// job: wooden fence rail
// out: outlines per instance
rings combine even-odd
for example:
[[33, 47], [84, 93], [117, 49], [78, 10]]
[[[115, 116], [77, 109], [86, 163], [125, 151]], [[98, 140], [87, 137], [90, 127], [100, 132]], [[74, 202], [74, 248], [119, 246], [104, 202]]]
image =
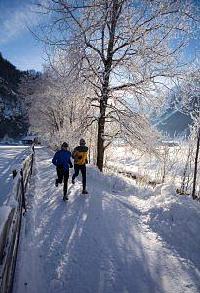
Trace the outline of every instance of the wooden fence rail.
[[12, 203], [9, 207], [9, 201], [8, 204], [8, 208], [10, 208], [10, 211], [6, 221], [0, 234], [0, 293], [11, 293], [13, 286], [14, 275], [16, 263], [20, 232], [22, 216], [24, 211], [26, 211], [26, 201], [25, 194], [30, 176], [31, 177], [34, 158], [34, 152], [23, 161], [22, 167], [20, 171], [14, 170], [13, 174], [14, 182], [12, 193]]

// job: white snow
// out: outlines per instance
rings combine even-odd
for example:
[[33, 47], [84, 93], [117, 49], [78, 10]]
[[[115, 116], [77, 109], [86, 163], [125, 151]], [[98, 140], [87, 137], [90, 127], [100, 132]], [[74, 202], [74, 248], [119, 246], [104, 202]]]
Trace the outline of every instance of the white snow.
[[88, 166], [88, 185], [89, 195], [81, 196], [81, 184], [78, 180], [75, 185], [69, 185], [69, 202], [62, 202], [62, 187], [55, 188], [55, 168], [51, 163], [51, 154], [44, 148], [36, 149], [36, 162], [28, 196], [29, 200], [29, 208], [23, 220], [19, 253], [15, 278], [14, 293], [89, 293], [121, 293], [172, 292], [181, 293], [186, 292], [195, 293], [200, 292], [200, 237], [199, 233], [200, 221], [200, 215], [199, 202], [193, 201], [189, 198], [176, 196], [172, 186], [166, 185], [157, 187], [154, 193], [151, 189], [135, 187], [133, 180], [111, 175], [103, 175], [92, 166]]
[[11, 210], [11, 207], [6, 206], [2, 206], [1, 208], [0, 206], [0, 235], [2, 234], [3, 228], [8, 218], [9, 214]]
[[[158, 145], [157, 150], [159, 157], [154, 154], [145, 153], [141, 151], [131, 149], [129, 145], [110, 147], [106, 153], [106, 166], [110, 172], [111, 171], [118, 173], [122, 172], [130, 174], [138, 178], [136, 180], [139, 185], [143, 186], [148, 185], [148, 182], [151, 182], [151, 185], [157, 184], [162, 182], [163, 176], [165, 172], [165, 177], [164, 179], [166, 183], [175, 185], [176, 189], [180, 189], [183, 179], [183, 174], [184, 172], [188, 154], [189, 142], [180, 141], [178, 145], [168, 147], [166, 143], [163, 145]], [[186, 183], [189, 179], [188, 184], [187, 193], [191, 192], [192, 188], [193, 168], [194, 163], [191, 163], [191, 166], [187, 168], [186, 177]], [[197, 187], [196, 185], [197, 195], [199, 189], [198, 178], [197, 180]]]
[[14, 169], [19, 170], [23, 160], [27, 155], [27, 149], [29, 149], [25, 146], [12, 146], [8, 145], [6, 146], [0, 145], [0, 206], [1, 206], [7, 202], [8, 196], [11, 191], [13, 187], [13, 183], [12, 172]]
[[15, 186], [17, 183], [17, 179], [13, 180], [12, 175], [12, 171], [15, 170], [19, 171], [22, 166], [22, 164], [23, 160], [27, 157], [29, 150], [26, 146], [16, 146], [6, 145], [8, 146], [1, 145], [0, 148], [0, 236], [2, 232], [4, 225], [5, 224], [7, 220], [12, 207], [16, 207], [18, 204], [15, 199], [14, 196], [16, 194], [15, 190]]

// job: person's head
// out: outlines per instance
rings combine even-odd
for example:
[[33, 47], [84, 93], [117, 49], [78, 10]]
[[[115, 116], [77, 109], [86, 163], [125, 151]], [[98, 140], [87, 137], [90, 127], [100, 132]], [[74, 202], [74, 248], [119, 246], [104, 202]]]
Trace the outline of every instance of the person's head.
[[64, 142], [63, 142], [61, 146], [61, 149], [66, 150], [68, 149], [68, 143]]
[[82, 137], [80, 140], [80, 145], [82, 146], [86, 145], [86, 143], [84, 139]]

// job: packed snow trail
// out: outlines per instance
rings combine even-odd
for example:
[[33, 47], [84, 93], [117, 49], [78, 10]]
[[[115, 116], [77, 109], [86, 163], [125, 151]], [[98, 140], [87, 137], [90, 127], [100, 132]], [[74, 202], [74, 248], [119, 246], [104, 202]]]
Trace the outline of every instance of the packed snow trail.
[[198, 283], [200, 275], [198, 270], [191, 261], [184, 259], [166, 245], [164, 241], [144, 223], [142, 211], [128, 201], [128, 196], [137, 198], [136, 193], [137, 189], [133, 186], [126, 190], [120, 184], [120, 180], [111, 183], [108, 179], [92, 167], [88, 167], [88, 184], [89, 195], [85, 196], [81, 195], [81, 184], [78, 180], [75, 185], [69, 187], [69, 202], [62, 201], [62, 187], [55, 188], [54, 184], [56, 175], [55, 168], [51, 163], [52, 157], [45, 148], [36, 149], [36, 162], [28, 196], [29, 200], [29, 209], [24, 219], [21, 235], [20, 248], [17, 264], [14, 288], [13, 293], [87, 293], [112, 293], [132, 292], [136, 293], [157, 292], [195, 292], [199, 292], [200, 288]]

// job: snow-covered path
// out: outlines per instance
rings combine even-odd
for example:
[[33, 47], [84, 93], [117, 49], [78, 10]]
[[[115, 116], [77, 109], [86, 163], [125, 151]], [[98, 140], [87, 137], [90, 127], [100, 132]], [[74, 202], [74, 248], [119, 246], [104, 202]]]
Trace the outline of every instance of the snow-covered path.
[[[195, 267], [193, 262], [180, 256], [176, 251], [167, 246], [165, 242], [156, 232], [151, 230], [146, 221], [147, 215], [144, 215], [140, 207], [141, 199], [137, 199], [137, 189], [133, 186], [123, 190], [123, 182], [114, 181], [100, 174], [92, 167], [88, 167], [88, 182], [89, 196], [80, 195], [81, 187], [79, 180], [74, 186], [70, 186], [69, 200], [67, 203], [62, 201], [62, 187], [57, 189], [54, 185], [55, 177], [55, 169], [51, 162], [51, 156], [45, 148], [36, 149], [36, 162], [29, 195], [30, 208], [25, 217], [22, 229], [22, 236], [16, 272], [16, 276], [13, 293], [67, 293], [113, 293], [132, 292], [136, 293], [157, 292], [200, 292], [200, 287], [199, 283], [200, 277], [199, 267]], [[138, 204], [133, 204], [135, 200]]]

